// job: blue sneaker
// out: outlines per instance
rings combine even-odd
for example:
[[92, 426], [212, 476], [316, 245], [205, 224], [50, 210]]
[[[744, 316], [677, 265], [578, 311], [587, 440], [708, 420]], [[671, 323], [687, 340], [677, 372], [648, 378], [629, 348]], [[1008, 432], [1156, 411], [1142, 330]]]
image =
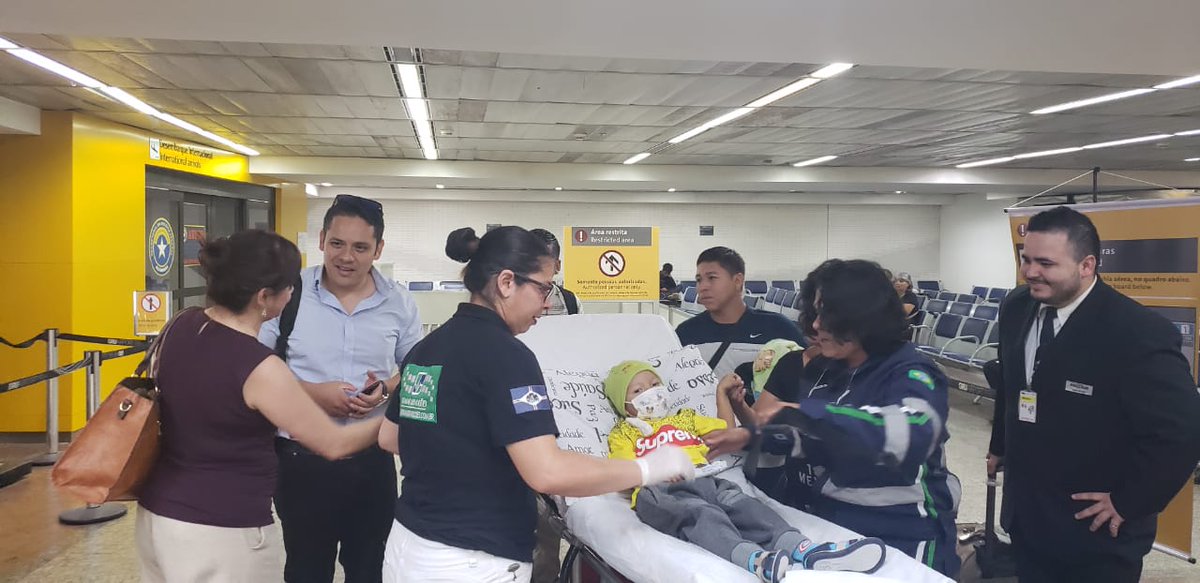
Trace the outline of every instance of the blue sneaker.
[[791, 560], [788, 553], [781, 551], [757, 551], [750, 556], [747, 570], [757, 575], [763, 583], [781, 583], [786, 575], [791, 564]]
[[880, 568], [886, 555], [885, 544], [879, 538], [862, 538], [838, 543], [830, 542], [818, 544], [808, 543], [797, 548], [792, 555], [792, 561], [806, 569], [811, 570], [856, 572], [869, 574], [874, 572]]

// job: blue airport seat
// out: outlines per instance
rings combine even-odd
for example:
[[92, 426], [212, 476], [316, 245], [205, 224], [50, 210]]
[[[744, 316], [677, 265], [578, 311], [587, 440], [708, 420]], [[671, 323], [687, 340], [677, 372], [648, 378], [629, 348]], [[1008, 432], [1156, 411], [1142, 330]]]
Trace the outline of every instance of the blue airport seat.
[[434, 287], [434, 283], [431, 281], [410, 281], [408, 284], [408, 291], [433, 291]]
[[957, 301], [958, 294], [952, 292], [946, 291], [942, 291], [937, 294], [938, 299], [947, 301], [952, 302]]
[[744, 285], [746, 293], [752, 295], [764, 295], [768, 290], [768, 286], [766, 280], [747, 280]]
[[980, 304], [975, 306], [972, 316], [974, 317], [991, 321], [996, 321], [998, 318], [999, 306], [992, 304]]
[[999, 303], [1003, 301], [1010, 290], [1006, 288], [992, 288], [989, 292], [987, 298], [987, 302]]
[[980, 296], [973, 294], [958, 294], [955, 301], [967, 303], [972, 304], [978, 303], [980, 299]]
[[973, 308], [973, 304], [971, 304], [960, 302], [954, 302], [949, 304], [948, 313], [949, 313], [965, 317], [970, 316], [971, 312]]
[[795, 290], [795, 283], [791, 280], [772, 280], [769, 286], [781, 289], [790, 291]]
[[941, 285], [939, 281], [933, 280], [917, 280], [917, 288], [922, 290], [941, 291]]
[[981, 297], [987, 297], [988, 288], [981, 286], [973, 286], [971, 293], [976, 296]]

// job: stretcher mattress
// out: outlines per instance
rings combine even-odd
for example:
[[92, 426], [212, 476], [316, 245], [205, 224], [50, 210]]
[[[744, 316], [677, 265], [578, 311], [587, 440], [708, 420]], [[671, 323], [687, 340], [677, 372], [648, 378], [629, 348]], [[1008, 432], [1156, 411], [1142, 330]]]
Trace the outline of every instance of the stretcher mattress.
[[[570, 531], [618, 571], [636, 583], [754, 583], [757, 579], [752, 574], [698, 547], [658, 532], [639, 521], [624, 495], [607, 495], [558, 501]], [[657, 315], [608, 314], [546, 317], [520, 338], [533, 350], [543, 369], [602, 372], [623, 359], [651, 359], [681, 349], [677, 338], [667, 322]], [[786, 580], [792, 583], [880, 583], [888, 581], [939, 583], [952, 581], [891, 548], [882, 568], [873, 575], [793, 570]], [[829, 522], [778, 503], [747, 483], [736, 455], [723, 458], [729, 468], [717, 475], [739, 485], [748, 493], [764, 501], [801, 532], [815, 541], [855, 539], [856, 534]], [[559, 408], [559, 399], [551, 392], [561, 432], [569, 425], [586, 421], [588, 416], [573, 415], [568, 408]], [[693, 389], [688, 405], [703, 411], [708, 405], [691, 401], [712, 398], [714, 386]], [[573, 449], [601, 456], [607, 453], [602, 441]], [[597, 437], [610, 431], [614, 418], [600, 416]], [[690, 380], [698, 378], [694, 369], [683, 374]], [[687, 355], [673, 362], [681, 366], [689, 361]]]

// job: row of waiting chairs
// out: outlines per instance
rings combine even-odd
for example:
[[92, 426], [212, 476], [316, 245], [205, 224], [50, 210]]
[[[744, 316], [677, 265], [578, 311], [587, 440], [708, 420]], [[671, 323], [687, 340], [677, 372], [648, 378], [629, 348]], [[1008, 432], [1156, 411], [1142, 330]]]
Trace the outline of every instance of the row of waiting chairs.
[[[770, 287], [763, 296], [758, 296], [747, 293], [743, 297], [743, 301], [748, 308], [781, 314], [793, 321], [799, 321], [801, 299], [799, 290]], [[683, 291], [680, 308], [684, 311], [693, 314], [697, 314], [704, 311], [703, 307], [696, 303], [698, 292], [695, 286], [686, 286]]]
[[929, 299], [922, 297], [919, 301], [918, 314], [914, 319], [914, 341], [920, 351], [938, 360], [947, 360], [979, 368], [987, 361], [997, 356], [999, 306], [995, 304], [977, 304], [966, 302], [954, 302], [938, 299]]
[[764, 296], [772, 289], [778, 289], [788, 291], [792, 291], [798, 288], [796, 280], [772, 280], [768, 282], [767, 280], [747, 280], [744, 284], [745, 294], [756, 297]]
[[412, 281], [408, 282], [406, 287], [410, 291], [460, 291], [465, 289], [465, 284], [461, 281], [448, 280], [439, 282], [435, 285], [434, 281]]
[[1006, 288], [985, 288], [976, 286], [973, 290], [972, 294], [961, 294], [944, 290], [941, 291], [923, 290], [918, 291], [920, 296], [948, 301], [954, 301], [970, 303], [980, 303], [982, 302], [1000, 304], [1007, 295], [1010, 290]]
[[995, 304], [975, 304], [967, 302], [951, 302], [946, 300], [919, 298], [917, 309], [928, 315], [935, 317], [943, 313], [950, 313], [962, 316], [973, 317], [993, 321], [998, 318], [999, 306]]

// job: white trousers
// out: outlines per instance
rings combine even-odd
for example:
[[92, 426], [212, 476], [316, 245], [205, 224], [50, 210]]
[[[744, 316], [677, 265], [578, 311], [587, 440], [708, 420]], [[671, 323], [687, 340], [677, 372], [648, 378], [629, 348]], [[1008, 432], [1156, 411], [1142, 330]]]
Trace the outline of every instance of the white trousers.
[[284, 557], [281, 532], [277, 523], [262, 527], [242, 528], [219, 527], [185, 522], [158, 515], [139, 505], [137, 509], [135, 540], [140, 562], [141, 582], [146, 583], [283, 583]]
[[413, 533], [395, 520], [386, 545], [383, 568], [383, 583], [458, 583], [467, 582], [490, 583], [529, 583], [532, 573], [532, 563], [520, 562], [488, 554], [482, 551], [461, 549], [422, 538]]

